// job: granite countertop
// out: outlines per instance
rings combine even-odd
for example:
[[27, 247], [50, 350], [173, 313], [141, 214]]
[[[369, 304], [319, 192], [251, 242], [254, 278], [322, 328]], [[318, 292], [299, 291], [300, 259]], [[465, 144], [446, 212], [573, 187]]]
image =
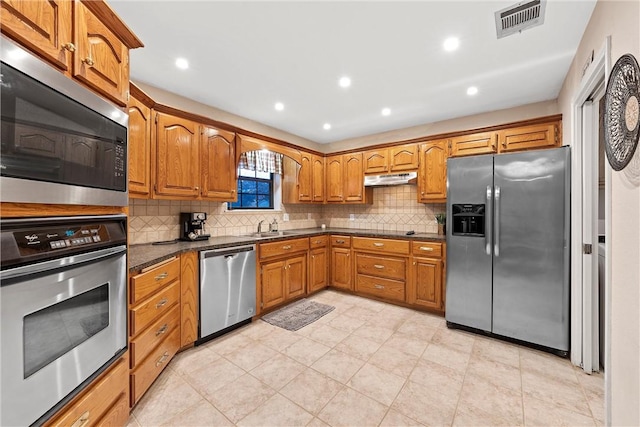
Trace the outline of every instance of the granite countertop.
[[432, 233], [418, 233], [408, 236], [405, 232], [383, 231], [364, 229], [336, 228], [310, 228], [306, 229], [284, 230], [276, 234], [263, 237], [243, 236], [228, 236], [212, 237], [207, 240], [193, 242], [179, 241], [169, 244], [147, 244], [131, 245], [128, 252], [129, 262], [129, 271], [134, 272], [184, 252], [214, 249], [288, 239], [299, 237], [306, 237], [325, 234], [337, 234], [364, 237], [375, 237], [444, 242], [445, 236]]

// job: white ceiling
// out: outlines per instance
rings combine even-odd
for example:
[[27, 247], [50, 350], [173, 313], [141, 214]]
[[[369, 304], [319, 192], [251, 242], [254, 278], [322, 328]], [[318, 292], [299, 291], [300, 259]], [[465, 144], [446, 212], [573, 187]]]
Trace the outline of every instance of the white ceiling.
[[[320, 143], [331, 142], [556, 98], [595, 4], [595, 0], [547, 1], [545, 24], [499, 40], [496, 36], [494, 12], [512, 5], [515, 1], [332, 2], [328, 1], [282, 2], [260, 1], [158, 1], [112, 0], [108, 3], [146, 45], [131, 52], [131, 78]], [[460, 48], [454, 52], [445, 52], [441, 45], [450, 35], [460, 38]], [[187, 58], [190, 65], [188, 70], [179, 70], [174, 64], [177, 57]], [[337, 85], [342, 75], [350, 76], [353, 84], [347, 90]], [[472, 97], [465, 94], [468, 86], [477, 86], [478, 94]], [[391, 108], [391, 114], [383, 118], [381, 111], [383, 107]], [[286, 107], [280, 113], [273, 106], [280, 101]], [[332, 124], [329, 132], [323, 129], [324, 122]]]

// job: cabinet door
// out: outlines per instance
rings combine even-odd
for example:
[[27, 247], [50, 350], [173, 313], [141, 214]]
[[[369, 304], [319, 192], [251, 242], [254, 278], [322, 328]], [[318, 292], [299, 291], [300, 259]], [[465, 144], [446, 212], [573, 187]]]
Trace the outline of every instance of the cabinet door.
[[353, 290], [352, 269], [351, 258], [350, 254], [352, 250], [343, 248], [332, 248], [332, 258], [331, 266], [332, 270], [331, 278], [332, 276], [331, 285], [335, 287]]
[[390, 168], [390, 172], [410, 171], [414, 171], [418, 169], [418, 144], [406, 144], [389, 148]]
[[312, 195], [313, 188], [312, 187], [313, 173], [312, 156], [311, 154], [302, 152], [301, 157], [300, 167], [298, 171], [297, 183], [298, 189], [298, 201], [303, 202], [311, 202], [313, 198]]
[[325, 200], [325, 161], [324, 157], [313, 155], [312, 158], [312, 201], [318, 203], [323, 203]]
[[203, 198], [222, 201], [235, 201], [237, 197], [237, 184], [236, 151], [236, 144], [235, 133], [211, 127], [204, 126], [202, 131], [200, 148], [202, 173], [201, 176], [201, 194]]
[[151, 126], [151, 109], [135, 98], [131, 97], [129, 101], [129, 141], [128, 145], [129, 151], [129, 193], [132, 198], [143, 196], [149, 197], [150, 191], [150, 168]]
[[420, 165], [418, 175], [418, 201], [423, 203], [446, 202], [446, 178], [447, 140], [440, 140], [421, 144], [420, 149]]
[[196, 198], [199, 194], [200, 177], [199, 172], [199, 149], [197, 129], [197, 124], [191, 121], [161, 113], [157, 113], [155, 161], [155, 196], [167, 196], [190, 198]]
[[75, 10], [75, 39], [76, 51], [74, 55], [73, 75], [80, 80], [118, 104], [125, 106], [127, 102], [129, 85], [129, 66], [128, 49], [124, 43], [98, 18], [84, 5], [77, 0], [74, 4]]
[[2, 0], [1, 9], [1, 31], [31, 50], [63, 71], [70, 71], [71, 54], [69, 49], [74, 49], [71, 45], [72, 39], [72, 12], [71, 7], [73, 2], [66, 0]]
[[363, 162], [362, 161], [363, 156], [361, 152], [359, 153], [352, 153], [344, 156], [344, 200], [347, 202], [359, 202], [363, 201], [364, 185]]
[[185, 347], [194, 343], [198, 337], [198, 323], [199, 309], [198, 305], [199, 291], [199, 263], [198, 252], [194, 251], [190, 251], [180, 255], [180, 267], [181, 271], [180, 275], [181, 297], [180, 310], [181, 308], [181, 347]]
[[485, 133], [480, 133], [462, 136], [453, 138], [450, 140], [451, 148], [450, 156], [461, 156], [481, 154], [497, 153], [497, 143], [496, 145], [497, 138], [495, 132], [483, 132]]
[[326, 182], [327, 202], [344, 202], [344, 186], [343, 155], [338, 155], [336, 156], [331, 156], [326, 158]]
[[286, 262], [283, 260], [262, 264], [261, 269], [261, 308], [265, 309], [279, 304], [285, 301], [285, 270]]
[[324, 247], [322, 248], [314, 249], [310, 251], [310, 258], [309, 262], [310, 274], [309, 292], [314, 292], [324, 288], [328, 285], [328, 249]]
[[286, 299], [290, 299], [302, 295], [306, 292], [307, 272], [307, 254], [299, 256], [293, 258], [287, 259], [285, 267]]
[[558, 127], [556, 122], [550, 124], [546, 124], [526, 126], [503, 130], [498, 132], [498, 139], [500, 152], [510, 152], [530, 149], [549, 148], [559, 145]]
[[389, 154], [387, 149], [381, 149], [379, 150], [371, 150], [364, 152], [363, 159], [364, 157], [364, 174], [379, 174], [384, 173], [389, 171], [388, 158], [388, 154]]
[[418, 305], [427, 308], [442, 310], [442, 261], [438, 259], [420, 258], [414, 257], [412, 264], [412, 283], [411, 290], [408, 294], [408, 303]]

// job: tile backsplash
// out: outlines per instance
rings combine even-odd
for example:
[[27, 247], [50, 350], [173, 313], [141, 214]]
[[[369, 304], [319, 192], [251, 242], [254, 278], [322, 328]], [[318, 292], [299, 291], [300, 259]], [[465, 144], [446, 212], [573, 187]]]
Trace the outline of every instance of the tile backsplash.
[[[226, 203], [213, 202], [130, 199], [130, 216], [129, 227], [130, 244], [137, 244], [176, 239], [180, 236], [180, 227], [179, 220], [180, 212], [206, 212], [208, 216], [206, 225], [208, 233], [213, 236], [238, 235], [256, 231], [258, 222], [264, 219], [263, 230], [268, 230], [268, 224], [276, 218], [280, 230], [317, 227], [324, 223], [329, 227], [336, 227], [360, 229], [373, 229], [381, 231], [396, 231], [437, 232], [434, 214], [445, 211], [445, 204], [423, 204], [417, 202], [416, 186], [411, 185], [389, 187], [377, 187], [373, 190], [373, 205], [283, 205], [280, 211], [226, 211]], [[284, 214], [289, 214], [289, 221], [284, 221]], [[352, 213], [354, 220], [349, 219]]]

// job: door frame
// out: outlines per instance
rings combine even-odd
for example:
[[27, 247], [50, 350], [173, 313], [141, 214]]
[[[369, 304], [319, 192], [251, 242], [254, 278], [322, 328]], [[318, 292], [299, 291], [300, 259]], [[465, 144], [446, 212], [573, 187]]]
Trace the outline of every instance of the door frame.
[[[593, 262], [597, 264], [597, 234], [595, 241], [584, 241], [583, 232], [587, 230], [586, 236], [590, 235], [588, 229], [594, 230], [593, 224], [583, 224], [583, 209], [593, 209], [593, 205], [584, 207], [585, 203], [597, 203], [597, 200], [585, 200], [583, 196], [585, 192], [584, 182], [590, 182], [591, 176], [597, 169], [583, 167], [584, 150], [590, 150], [586, 155], [586, 159], [598, 157], [598, 148], [596, 144], [585, 145], [583, 114], [583, 107], [602, 84], [607, 82], [611, 68], [611, 36], [606, 36], [603, 48], [598, 53], [583, 78], [578, 91], [571, 104], [572, 132], [571, 174], [572, 178], [571, 218], [571, 350], [570, 356], [572, 364], [582, 367], [587, 374], [592, 373], [593, 335], [593, 315], [593, 281], [586, 282], [583, 273], [583, 243], [591, 243], [594, 248]], [[610, 420], [610, 402], [611, 398], [610, 375], [610, 301], [611, 287], [610, 274], [611, 256], [606, 256], [605, 309], [605, 421]], [[605, 235], [611, 236], [611, 168], [605, 161]], [[609, 242], [605, 241], [605, 246], [609, 255]]]

